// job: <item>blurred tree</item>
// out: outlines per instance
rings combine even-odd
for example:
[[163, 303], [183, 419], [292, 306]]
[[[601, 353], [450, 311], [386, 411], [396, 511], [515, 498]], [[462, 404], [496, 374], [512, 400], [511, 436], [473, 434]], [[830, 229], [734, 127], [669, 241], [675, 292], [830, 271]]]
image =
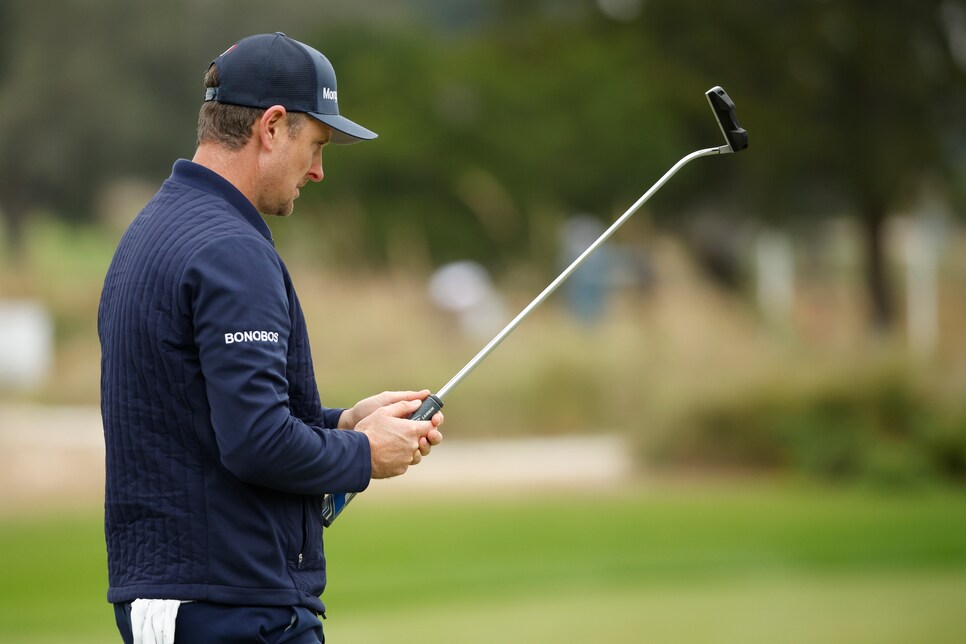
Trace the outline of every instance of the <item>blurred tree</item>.
[[868, 287], [873, 322], [878, 329], [890, 326], [894, 317], [884, 254], [884, 226], [888, 216], [918, 197], [925, 181], [948, 191], [964, 133], [966, 78], [966, 4], [960, 0], [891, 0], [869, 4], [860, 0], [786, 0], [764, 3], [748, 0], [720, 3], [701, 0], [649, 0], [639, 20], [643, 35], [662, 51], [667, 81], [659, 86], [683, 106], [693, 104], [692, 95], [712, 82], [724, 85], [740, 105], [739, 112], [752, 134], [752, 152], [719, 176], [732, 186], [732, 206], [762, 213], [779, 211], [796, 218], [844, 211], [856, 217], [864, 230]]
[[[326, 185], [301, 197], [324, 212], [360, 212], [363, 223], [352, 239], [366, 247], [370, 256], [386, 259], [406, 251], [392, 252], [391, 247], [413, 240], [411, 251], [427, 254], [434, 263], [469, 257], [498, 268], [512, 258], [539, 256], [541, 266], [553, 271], [559, 224], [574, 212], [587, 211], [607, 219], [632, 203], [647, 180], [660, 176], [680, 149], [680, 138], [660, 95], [650, 92], [652, 52], [636, 30], [601, 18], [585, 6], [577, 11], [543, 13], [506, 3], [506, 15], [494, 8], [473, 30], [461, 31], [458, 38], [425, 27], [387, 33], [364, 27], [321, 33], [312, 43], [329, 52], [346, 83], [344, 108], [379, 132], [381, 138], [363, 151], [330, 149]], [[341, 217], [325, 218], [326, 227], [351, 225]], [[713, 123], [705, 123], [704, 133], [714, 142], [717, 136]]]
[[286, 0], [269, 5], [251, 0], [177, 0], [138, 2], [119, 0], [74, 0], [58, 3], [54, 12], [49, 6], [25, 0], [3, 0], [0, 26], [4, 54], [0, 61], [0, 208], [4, 220], [8, 246], [15, 256], [21, 244], [25, 217], [36, 209], [50, 209], [63, 218], [85, 219], [94, 215], [96, 201], [106, 184], [120, 177], [140, 176], [158, 179], [165, 176], [175, 158], [192, 155], [194, 142], [194, 124], [203, 93], [202, 82], [207, 63], [242, 34], [297, 27], [311, 10], [302, 3]]

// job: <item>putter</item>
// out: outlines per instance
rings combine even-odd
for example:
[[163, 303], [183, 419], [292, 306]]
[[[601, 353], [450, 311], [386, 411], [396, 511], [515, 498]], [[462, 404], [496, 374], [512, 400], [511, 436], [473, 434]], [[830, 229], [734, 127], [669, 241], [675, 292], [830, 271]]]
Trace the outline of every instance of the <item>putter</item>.
[[[443, 399], [505, 339], [530, 313], [553, 293], [598, 247], [604, 243], [658, 190], [685, 165], [700, 157], [738, 152], [748, 147], [748, 133], [740, 126], [735, 114], [735, 105], [726, 92], [719, 85], [706, 92], [706, 96], [727, 144], [719, 147], [698, 150], [685, 156], [673, 166], [618, 219], [502, 330], [448, 382], [434, 394], [428, 396], [417, 411], [412, 414], [408, 419], [423, 421], [429, 419], [443, 407]], [[358, 493], [334, 493], [323, 496], [323, 525], [328, 528]]]

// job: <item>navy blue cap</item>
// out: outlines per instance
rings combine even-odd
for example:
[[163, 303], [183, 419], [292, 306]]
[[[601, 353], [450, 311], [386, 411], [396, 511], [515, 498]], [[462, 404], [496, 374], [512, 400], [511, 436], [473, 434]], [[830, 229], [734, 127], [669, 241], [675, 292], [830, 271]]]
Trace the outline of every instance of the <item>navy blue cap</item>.
[[208, 89], [204, 100], [263, 109], [279, 104], [289, 111], [305, 113], [332, 128], [332, 143], [347, 144], [376, 138], [377, 134], [340, 115], [338, 107], [336, 77], [333, 67], [325, 56], [315, 49], [279, 33], [245, 37], [211, 62], [218, 67], [220, 82], [219, 87]]

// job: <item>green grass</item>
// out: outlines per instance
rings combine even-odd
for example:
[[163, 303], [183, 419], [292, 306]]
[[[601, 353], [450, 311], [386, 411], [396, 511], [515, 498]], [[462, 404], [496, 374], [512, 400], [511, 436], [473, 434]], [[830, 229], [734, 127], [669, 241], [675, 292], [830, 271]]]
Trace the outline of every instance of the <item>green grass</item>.
[[0, 519], [0, 622], [3, 626], [0, 641], [33, 643], [61, 641], [102, 642], [113, 635], [113, 611], [106, 601], [106, 556], [101, 516], [96, 510], [88, 514], [57, 517], [29, 517], [18, 519], [7, 517]]
[[857, 644], [961, 642], [966, 619], [961, 613], [966, 590], [966, 575], [961, 571], [926, 575], [854, 573], [845, 578], [799, 574], [758, 579], [731, 579], [699, 583], [663, 584], [632, 588], [560, 589], [528, 596], [462, 604], [447, 604], [430, 599], [416, 610], [386, 610], [363, 616], [329, 619], [325, 629], [330, 641], [345, 643], [398, 642], [402, 643], [449, 642], [472, 644], [488, 642], [727, 643], [824, 643]]
[[[641, 489], [615, 495], [525, 496], [484, 501], [479, 498], [375, 499], [363, 495], [326, 535], [330, 580], [326, 633], [333, 642], [546, 642], [569, 641], [634, 642], [959, 642], [966, 625], [966, 493], [932, 490], [895, 496], [869, 491], [778, 485], [729, 484]], [[0, 525], [3, 576], [0, 585], [0, 642], [102, 642], [114, 639], [113, 614], [104, 600], [106, 577], [100, 515], [4, 519]]]

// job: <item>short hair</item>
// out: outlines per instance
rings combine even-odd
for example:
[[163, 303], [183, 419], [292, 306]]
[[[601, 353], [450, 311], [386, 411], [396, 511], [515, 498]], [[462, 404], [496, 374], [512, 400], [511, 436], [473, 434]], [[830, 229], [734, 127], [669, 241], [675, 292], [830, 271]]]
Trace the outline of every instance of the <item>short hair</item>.
[[[245, 146], [252, 134], [252, 126], [264, 113], [266, 109], [220, 103], [216, 101], [205, 101], [200, 108], [197, 135], [197, 144], [212, 142], [223, 146], [230, 150], [236, 150]], [[305, 121], [305, 114], [296, 112], [287, 112], [287, 118], [290, 136], [297, 136]], [[220, 83], [219, 71], [216, 65], [212, 64], [206, 73], [204, 79], [205, 88], [219, 87]]]

